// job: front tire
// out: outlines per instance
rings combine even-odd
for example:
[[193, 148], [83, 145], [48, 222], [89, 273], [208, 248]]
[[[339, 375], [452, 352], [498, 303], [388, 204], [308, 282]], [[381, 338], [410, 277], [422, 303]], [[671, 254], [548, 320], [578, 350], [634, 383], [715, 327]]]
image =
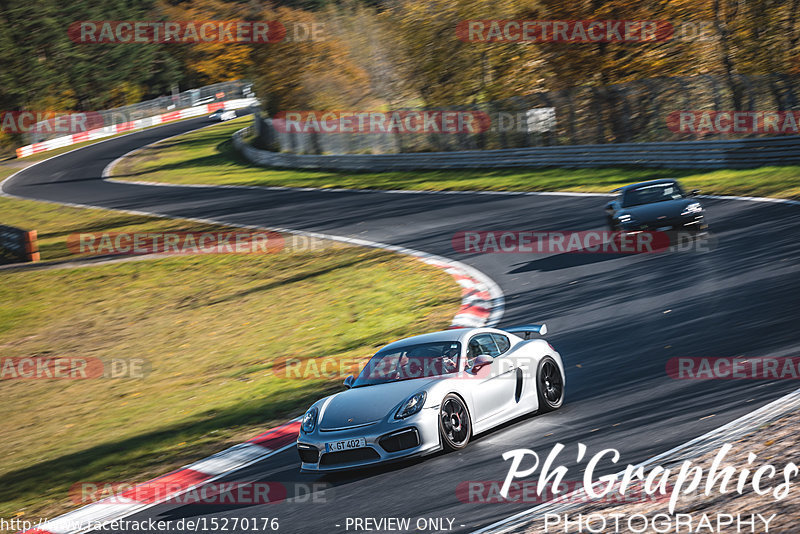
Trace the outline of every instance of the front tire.
[[537, 395], [539, 402], [539, 413], [549, 412], [560, 408], [563, 403], [564, 397], [564, 381], [559, 367], [553, 358], [546, 356], [540, 361], [537, 371]]
[[472, 435], [472, 429], [470, 416], [464, 403], [461, 398], [453, 394], [448, 394], [443, 400], [440, 407], [439, 425], [439, 429], [441, 440], [443, 447], [446, 451], [453, 451], [462, 449], [467, 446]]

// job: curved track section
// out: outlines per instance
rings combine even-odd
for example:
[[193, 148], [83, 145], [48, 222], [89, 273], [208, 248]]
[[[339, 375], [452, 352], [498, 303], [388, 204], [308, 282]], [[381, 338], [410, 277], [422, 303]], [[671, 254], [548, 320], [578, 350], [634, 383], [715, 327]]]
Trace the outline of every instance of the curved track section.
[[[531, 448], [545, 455], [557, 441], [568, 446], [559, 458], [570, 470], [570, 480], [581, 480], [582, 466], [574, 462], [578, 442], [588, 445], [590, 453], [611, 447], [621, 450], [623, 464], [642, 461], [736, 418], [797, 387], [794, 381], [679, 381], [667, 377], [666, 360], [678, 356], [797, 356], [797, 304], [800, 300], [800, 255], [798, 205], [710, 198], [704, 202], [719, 245], [709, 253], [671, 253], [630, 256], [585, 254], [541, 255], [504, 254], [460, 255], [451, 248], [451, 237], [462, 230], [588, 230], [602, 226], [604, 199], [592, 196], [461, 193], [455, 194], [177, 187], [167, 187], [102, 181], [102, 170], [116, 158], [138, 147], [201, 126], [201, 120], [190, 120], [113, 139], [59, 156], [20, 172], [4, 184], [5, 193], [26, 198], [217, 221], [223, 223], [287, 228], [386, 243], [457, 259], [493, 277], [506, 295], [504, 325], [546, 320], [551, 331], [548, 338], [564, 356], [567, 373], [567, 401], [561, 411], [526, 418], [479, 437], [464, 451], [336, 477], [299, 474], [297, 453], [289, 449], [234, 475], [235, 480], [279, 482], [290, 488], [321, 484], [313, 498], [239, 507], [160, 504], [129, 519], [279, 517], [282, 532], [345, 532], [346, 517], [412, 517], [452, 517], [454, 531], [470, 531], [529, 507], [532, 503], [487, 504], [466, 502], [458, 490], [467, 481], [502, 481], [508, 469], [500, 454], [514, 448]], [[618, 466], [608, 465], [603, 472], [617, 472]]]

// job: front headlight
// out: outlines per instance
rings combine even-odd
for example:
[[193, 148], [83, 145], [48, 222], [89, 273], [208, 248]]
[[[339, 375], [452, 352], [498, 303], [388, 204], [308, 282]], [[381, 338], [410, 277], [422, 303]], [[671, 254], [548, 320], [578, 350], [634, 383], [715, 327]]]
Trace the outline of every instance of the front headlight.
[[422, 392], [414, 395], [408, 399], [395, 415], [395, 419], [402, 419], [418, 413], [422, 408], [426, 399], [426, 392]]
[[702, 212], [703, 208], [699, 202], [688, 204], [681, 214], [682, 215], [689, 215]]
[[636, 220], [629, 214], [622, 214], [620, 215], [619, 216], [619, 223], [622, 225], [634, 225], [634, 226], [638, 224]]
[[301, 428], [304, 433], [311, 433], [315, 429], [317, 421], [318, 413], [318, 409], [315, 407], [311, 407], [305, 414], [302, 421]]

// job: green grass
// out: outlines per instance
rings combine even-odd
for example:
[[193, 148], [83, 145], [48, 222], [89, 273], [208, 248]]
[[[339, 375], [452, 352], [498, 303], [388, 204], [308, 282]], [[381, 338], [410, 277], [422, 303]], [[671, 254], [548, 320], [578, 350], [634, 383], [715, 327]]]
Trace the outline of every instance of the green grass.
[[168, 232], [201, 231], [211, 229], [220, 230], [220, 226], [204, 225], [191, 222], [133, 215], [99, 209], [84, 209], [26, 200], [0, 197], [0, 224], [13, 226], [28, 230], [36, 230], [38, 234], [38, 243], [42, 260], [73, 260], [85, 257], [74, 253], [67, 246], [67, 237], [73, 234], [100, 232]]
[[[722, 194], [800, 198], [800, 166], [767, 167], [745, 170], [690, 171], [632, 168], [567, 169], [558, 168], [511, 170], [440, 171], [411, 172], [345, 173], [284, 170], [258, 167], [245, 162], [233, 149], [230, 140], [232, 133], [248, 123], [251, 119], [243, 118], [210, 129], [214, 132], [195, 132], [163, 142], [123, 160], [115, 170], [115, 178], [140, 181], [145, 174], [149, 181], [173, 183], [279, 186], [297, 187], [438, 190], [491, 190], [607, 192], [618, 186], [638, 181], [665, 177], [678, 178], [689, 189], [700, 189], [707, 194]], [[225, 171], [220, 173], [209, 172], [208, 163]], [[214, 143], [205, 143], [205, 139], [213, 139]]]
[[[284, 358], [329, 358], [351, 361], [367, 358], [378, 346], [409, 335], [446, 327], [459, 306], [459, 288], [446, 273], [410, 258], [385, 252], [333, 244], [315, 252], [288, 251], [266, 255], [213, 255], [165, 258], [81, 267], [67, 265], [49, 269], [0, 270], [0, 356], [9, 357], [144, 358], [148, 372], [143, 378], [75, 380], [0, 380], [0, 411], [3, 415], [3, 455], [0, 461], [0, 517], [47, 518], [76, 507], [68, 490], [78, 482], [136, 482], [152, 478], [241, 441], [302, 412], [314, 400], [341, 387], [341, 377], [306, 380], [285, 379], [272, 370]], [[64, 244], [71, 233], [106, 231], [197, 231], [213, 228], [204, 225], [0, 197], [0, 223], [39, 231], [43, 259], [78, 259]], [[210, 161], [196, 168], [210, 175], [223, 172], [229, 163]]]
[[0, 274], [0, 347], [3, 357], [45, 357], [144, 358], [150, 371], [146, 378], [75, 380], [6, 380], [1, 383], [4, 455], [0, 463], [0, 516], [8, 517], [23, 511], [27, 517], [53, 514], [75, 506], [68, 498], [69, 486], [82, 481], [140, 481], [165, 472], [247, 438], [302, 411], [314, 400], [340, 387], [341, 379], [296, 380], [274, 377], [271, 366], [284, 358], [322, 357], [347, 360], [367, 358], [378, 346], [408, 335], [446, 327], [458, 305], [458, 292], [447, 274], [412, 259], [383, 252], [347, 247], [314, 252], [257, 256], [212, 256], [173, 258], [70, 269], [7, 272]]

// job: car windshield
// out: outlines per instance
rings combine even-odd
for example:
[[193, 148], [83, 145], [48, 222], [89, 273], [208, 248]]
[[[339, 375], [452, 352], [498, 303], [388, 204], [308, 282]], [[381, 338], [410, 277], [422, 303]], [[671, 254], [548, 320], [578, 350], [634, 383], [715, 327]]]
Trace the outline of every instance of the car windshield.
[[645, 204], [679, 199], [684, 197], [683, 193], [678, 184], [674, 182], [662, 183], [654, 184], [628, 189], [623, 193], [622, 202], [622, 207], [628, 207]]
[[381, 350], [373, 356], [354, 382], [353, 387], [359, 387], [416, 378], [425, 378], [453, 373], [457, 371], [458, 361], [461, 350], [461, 343], [452, 341], [437, 342], [407, 345], [395, 348]]

